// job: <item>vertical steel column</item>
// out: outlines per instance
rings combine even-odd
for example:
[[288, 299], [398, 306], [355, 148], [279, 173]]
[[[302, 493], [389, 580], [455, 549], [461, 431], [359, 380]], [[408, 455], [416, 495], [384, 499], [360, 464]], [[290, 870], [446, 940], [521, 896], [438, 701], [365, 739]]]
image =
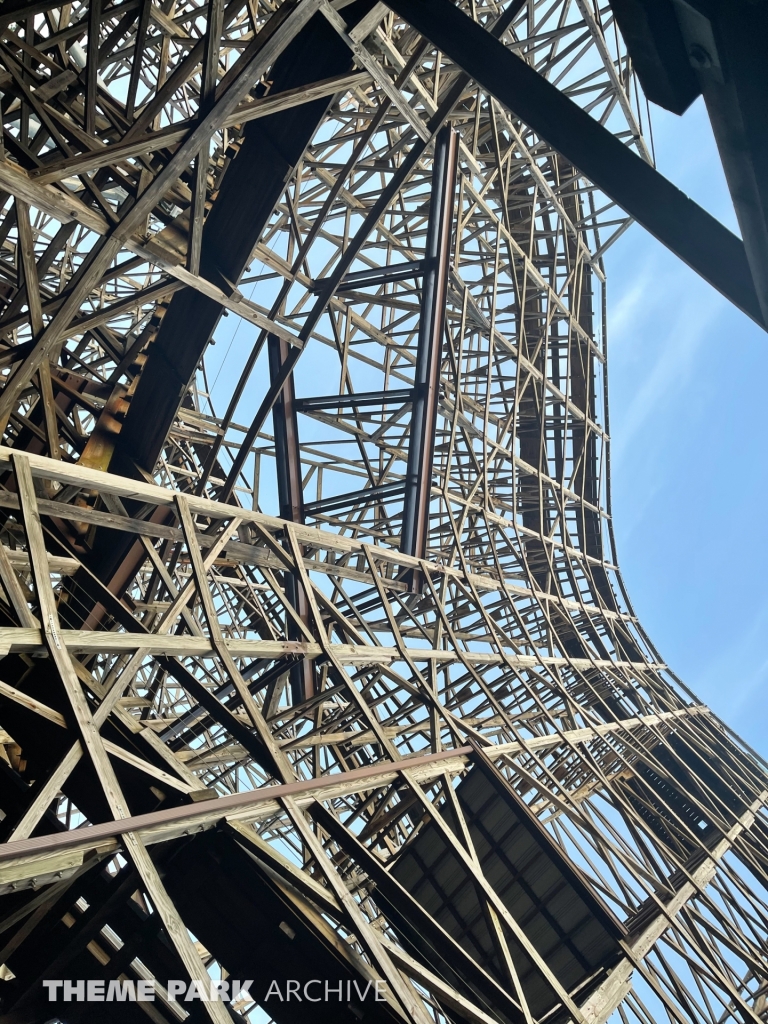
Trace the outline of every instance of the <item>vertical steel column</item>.
[[435, 145], [432, 198], [427, 233], [421, 313], [416, 364], [401, 543], [400, 550], [406, 554], [423, 558], [426, 554], [439, 387], [439, 381], [452, 236], [458, 154], [458, 134], [448, 126], [438, 133]]
[[[303, 495], [297, 420], [296, 416], [294, 380], [290, 376], [273, 408], [273, 416], [279, 508], [279, 516], [292, 522], [304, 522]], [[287, 357], [288, 344], [271, 333], [268, 337], [268, 353], [270, 380], [275, 381]]]
[[[286, 382], [273, 408], [273, 426], [275, 442], [276, 468], [280, 517], [291, 522], [304, 523], [304, 510], [300, 452], [294, 382], [292, 374]], [[314, 695], [314, 675], [312, 662], [305, 660], [290, 668], [291, 696], [295, 705]], [[285, 580], [286, 596], [306, 624], [310, 622], [308, 601], [302, 584], [296, 573], [286, 573]], [[268, 337], [268, 357], [271, 383], [277, 378], [288, 356], [288, 344], [271, 333]], [[302, 640], [299, 628], [292, 622], [288, 622], [288, 634], [291, 639]]]
[[673, 4], [682, 32], [689, 60], [694, 67], [705, 102], [737, 218], [764, 322], [768, 325], [768, 147], [766, 143], [768, 116], [765, 100], [768, 88], [768, 64], [765, 41], [768, 30], [768, 14], [763, 6], [750, 0], [720, 0], [706, 4], [696, 0], [691, 4], [679, 2]]

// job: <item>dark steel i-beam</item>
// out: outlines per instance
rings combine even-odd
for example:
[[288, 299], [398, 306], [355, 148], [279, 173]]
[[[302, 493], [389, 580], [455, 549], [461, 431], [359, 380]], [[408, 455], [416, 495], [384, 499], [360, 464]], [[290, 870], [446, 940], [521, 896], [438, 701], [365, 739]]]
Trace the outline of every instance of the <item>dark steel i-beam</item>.
[[499, 101], [523, 121], [652, 234], [759, 325], [765, 326], [743, 242], [542, 76], [448, 0], [387, 0], [387, 4]]
[[294, 407], [296, 411], [305, 412], [328, 409], [341, 408], [360, 408], [370, 406], [376, 406], [402, 404], [412, 401], [414, 391], [410, 388], [404, 389], [394, 389], [387, 391], [352, 393], [343, 395], [325, 396], [313, 396], [294, 400]]
[[[404, 280], [423, 275], [425, 267], [423, 260], [416, 260], [398, 264], [392, 264], [381, 267], [346, 274], [336, 288], [337, 292], [358, 288], [376, 286], [383, 283]], [[320, 278], [315, 281], [312, 290], [315, 294], [321, 292], [327, 283], [328, 279]]]
[[[291, 522], [302, 523], [304, 519], [303, 489], [301, 471], [301, 459], [295, 403], [294, 381], [292, 375], [283, 388], [272, 410], [273, 416], [278, 497], [281, 517]], [[291, 689], [294, 703], [300, 703], [314, 694], [314, 670], [311, 662], [304, 661], [291, 667], [290, 672]], [[302, 583], [296, 573], [285, 573], [286, 596], [305, 623], [309, 624], [309, 607]], [[273, 335], [268, 335], [268, 351], [270, 379], [274, 384], [289, 357], [287, 342]], [[289, 621], [288, 627], [290, 639], [300, 639], [297, 625]]]
[[305, 508], [308, 515], [315, 515], [333, 510], [337, 510], [363, 502], [367, 504], [392, 498], [403, 493], [405, 489], [405, 484], [401, 482], [393, 482], [393, 483], [361, 489], [353, 492], [348, 492], [311, 503], [306, 503]]
[[432, 477], [442, 344], [445, 322], [445, 307], [449, 272], [458, 152], [458, 134], [446, 126], [438, 134], [435, 145], [432, 199], [429, 218], [415, 376], [401, 543], [403, 553], [421, 558], [425, 558], [429, 519], [429, 507]]

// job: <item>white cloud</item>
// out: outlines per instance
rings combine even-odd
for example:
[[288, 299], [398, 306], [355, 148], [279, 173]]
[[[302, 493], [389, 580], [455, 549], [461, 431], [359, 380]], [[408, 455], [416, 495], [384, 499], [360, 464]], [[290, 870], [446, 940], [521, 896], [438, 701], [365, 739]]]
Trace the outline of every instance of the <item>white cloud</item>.
[[619, 361], [630, 358], [632, 362], [634, 392], [620, 411], [612, 404], [612, 464], [616, 470], [641, 439], [647, 444], [650, 433], [647, 429], [648, 422], [666, 406], [680, 403], [698, 353], [712, 339], [713, 331], [722, 309], [722, 300], [709, 288], [693, 286], [686, 270], [665, 276], [660, 265], [650, 274], [646, 266], [639, 279], [621, 299], [610, 323], [613, 370]]

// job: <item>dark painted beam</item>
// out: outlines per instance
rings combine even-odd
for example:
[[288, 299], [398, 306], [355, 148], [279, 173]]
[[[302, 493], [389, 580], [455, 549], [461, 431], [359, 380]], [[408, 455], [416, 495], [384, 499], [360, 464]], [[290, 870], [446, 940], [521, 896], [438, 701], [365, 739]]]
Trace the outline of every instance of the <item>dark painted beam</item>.
[[672, 0], [611, 0], [611, 6], [645, 94], [651, 101], [681, 116], [702, 91], [689, 58], [676, 16]]
[[[161, 740], [173, 751], [183, 748], [195, 736], [195, 729], [205, 729], [212, 718], [203, 706], [199, 705], [179, 717], [173, 725], [159, 734]], [[242, 676], [248, 683], [249, 691], [253, 694], [268, 686], [287, 672], [286, 660], [282, 659], [270, 668], [262, 672], [254, 681], [254, 676], [269, 663], [269, 659], [258, 659], [241, 672]], [[233, 683], [229, 681], [222, 684], [210, 693], [232, 712], [242, 704], [242, 700]]]
[[652, 234], [757, 323], [765, 327], [743, 242], [522, 60], [448, 0], [387, 0], [389, 6], [472, 77], [477, 83], [522, 120]]
[[[392, 282], [422, 276], [424, 272], [423, 260], [416, 260], [402, 263], [370, 268], [371, 269], [346, 274], [336, 288], [337, 292], [358, 288], [376, 286], [388, 282]], [[312, 289], [315, 294], [321, 292], [327, 283], [327, 279], [321, 278], [315, 281]]]
[[359, 408], [363, 407], [402, 404], [411, 402], [413, 397], [413, 390], [409, 388], [385, 391], [369, 392], [330, 396], [315, 396], [297, 399], [294, 404], [297, 411], [308, 412], [315, 410], [346, 408]]
[[611, 0], [611, 4], [647, 97], [680, 115], [698, 94], [703, 94], [735, 209], [764, 319], [768, 323], [768, 110], [765, 101], [768, 90], [768, 17], [764, 6], [747, 0], [691, 0], [685, 3], [668, 0]]
[[[274, 429], [277, 480], [280, 517], [291, 522], [300, 523], [304, 521], [303, 495], [300, 450], [293, 377], [284, 386], [272, 410]], [[270, 381], [274, 383], [287, 359], [289, 346], [284, 340], [270, 334], [268, 338], [268, 349]]]
[[267, 771], [279, 778], [279, 770], [270, 752], [263, 744], [256, 732], [246, 726], [236, 717], [231, 709], [225, 705], [176, 659], [165, 656], [158, 656], [155, 661], [168, 673], [196, 700], [215, 721], [222, 725], [254, 760]]
[[372, 487], [368, 487], [352, 492], [348, 492], [309, 503], [305, 507], [307, 514], [312, 515], [338, 510], [362, 503], [368, 505], [393, 498], [404, 493], [405, 485], [401, 480], [390, 483]]
[[763, 5], [744, 0], [693, 0], [692, 4], [674, 4], [685, 45], [685, 59], [696, 67], [696, 75], [706, 104], [764, 317], [768, 321], [768, 103], [768, 13]]
[[[303, 523], [305, 514], [301, 465], [301, 457], [295, 399], [294, 381], [292, 375], [285, 383], [272, 409], [279, 511], [280, 517], [290, 522]], [[315, 688], [314, 664], [307, 659], [290, 668], [290, 682], [293, 703], [298, 704], [314, 696]], [[284, 578], [286, 596], [306, 626], [310, 627], [311, 619], [308, 600], [299, 572], [286, 572]], [[271, 334], [267, 338], [270, 381], [273, 386], [289, 359], [290, 346], [283, 340]], [[290, 640], [299, 640], [303, 637], [298, 625], [286, 614], [286, 627]]]
[[424, 274], [415, 371], [401, 542], [400, 550], [407, 555], [424, 558], [426, 554], [434, 454], [442, 345], [445, 326], [445, 311], [452, 239], [458, 154], [458, 134], [446, 125], [438, 134], [435, 146], [431, 201], [424, 264]]

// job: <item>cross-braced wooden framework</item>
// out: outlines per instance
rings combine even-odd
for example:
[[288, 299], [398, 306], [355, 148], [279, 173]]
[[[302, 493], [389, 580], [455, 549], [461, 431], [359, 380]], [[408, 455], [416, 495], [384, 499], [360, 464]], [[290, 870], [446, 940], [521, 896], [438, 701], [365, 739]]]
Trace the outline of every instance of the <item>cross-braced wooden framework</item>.
[[[611, 529], [604, 252], [631, 222], [615, 202], [390, 8], [364, 0], [42, 2], [0, 6], [0, 302], [0, 583], [0, 808], [0, 1022], [49, 1020], [40, 983], [45, 977], [200, 980], [240, 970], [251, 895], [268, 892], [286, 908], [266, 942], [283, 946], [289, 976], [297, 930], [352, 977], [385, 982], [387, 999], [374, 1013], [414, 1024], [449, 1021], [704, 1022], [768, 1019], [768, 777], [765, 766], [668, 669], [638, 624], [618, 573]], [[645, 108], [610, 10], [584, 0], [485, 1], [461, 9], [645, 161], [652, 161]], [[272, 1003], [173, 1003], [162, 988], [148, 1012], [156, 1022], [284, 1013]], [[209, 912], [205, 884], [223, 894], [230, 866], [243, 895]], [[97, 1020], [103, 1008], [70, 1004], [62, 1020]], [[218, 324], [223, 311], [238, 319], [239, 341]]]

